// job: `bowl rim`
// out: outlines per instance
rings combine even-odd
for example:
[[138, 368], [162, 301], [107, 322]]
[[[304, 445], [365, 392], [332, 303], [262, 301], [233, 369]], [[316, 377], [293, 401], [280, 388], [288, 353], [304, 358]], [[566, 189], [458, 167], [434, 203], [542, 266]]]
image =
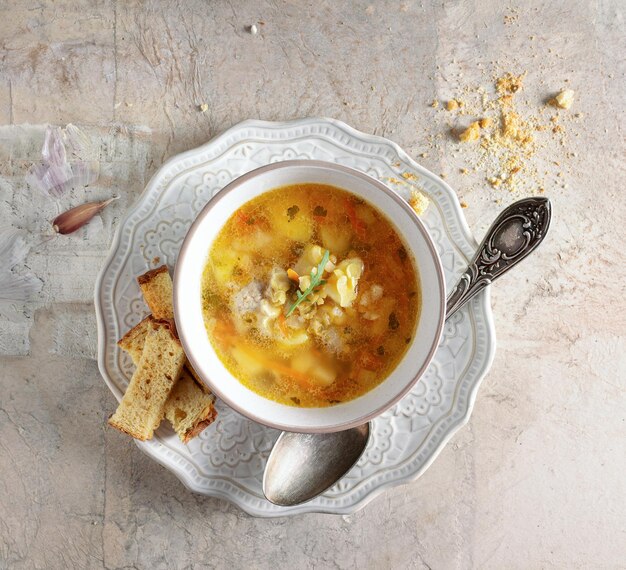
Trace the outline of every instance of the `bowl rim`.
[[[414, 211], [402, 197], [378, 180], [361, 171], [343, 165], [320, 160], [297, 159], [276, 162], [256, 168], [236, 178], [214, 194], [197, 215], [186, 234], [180, 249], [174, 272], [173, 289], [173, 297], [174, 319], [181, 343], [187, 357], [194, 369], [201, 369], [185, 338], [184, 327], [180, 326], [181, 319], [177, 291], [180, 291], [181, 272], [180, 268], [194, 235], [205, 218], [220, 200], [250, 179], [268, 171], [283, 168], [304, 166], [322, 168], [339, 171], [359, 178], [375, 186], [407, 212], [423, 238], [433, 261], [439, 288], [439, 316], [433, 341], [424, 360], [416, 373], [395, 396], [371, 412], [354, 420], [323, 427], [303, 427], [262, 419], [227, 396], [199, 373], [201, 379], [211, 391], [227, 405], [241, 415], [264, 426], [285, 431], [308, 433], [327, 433], [345, 430], [368, 422], [379, 416], [398, 402], [409, 392], [426, 371], [436, 352], [442, 335], [446, 310], [446, 287], [442, 264], [431, 237], [423, 223]], [[351, 193], [347, 188], [342, 190]]]

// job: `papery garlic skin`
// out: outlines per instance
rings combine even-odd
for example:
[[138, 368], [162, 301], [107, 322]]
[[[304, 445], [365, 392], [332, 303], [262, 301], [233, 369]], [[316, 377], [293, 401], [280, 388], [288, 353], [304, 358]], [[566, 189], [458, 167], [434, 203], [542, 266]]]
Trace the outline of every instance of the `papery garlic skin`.
[[26, 176], [26, 182], [50, 197], [59, 198], [71, 187], [83, 187], [95, 182], [99, 176], [100, 166], [96, 153], [88, 137], [77, 127], [70, 123], [64, 128], [47, 126], [42, 151], [42, 162], [37, 164], [33, 165]]
[[0, 232], [0, 311], [15, 304], [27, 301], [41, 290], [42, 286], [41, 280], [31, 273], [19, 273], [15, 271], [15, 267], [24, 261], [30, 250], [30, 246], [24, 233], [11, 228], [2, 228]]

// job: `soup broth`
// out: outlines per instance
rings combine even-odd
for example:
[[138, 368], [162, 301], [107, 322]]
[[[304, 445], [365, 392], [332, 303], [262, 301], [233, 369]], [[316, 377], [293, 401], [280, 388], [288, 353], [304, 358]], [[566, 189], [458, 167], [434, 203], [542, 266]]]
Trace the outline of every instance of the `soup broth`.
[[219, 233], [210, 250], [202, 281], [203, 316], [209, 338], [219, 358], [234, 377], [261, 396], [292, 406], [323, 407], [351, 400], [373, 389], [392, 372], [406, 351], [414, 333], [421, 305], [421, 294], [414, 260], [391, 222], [369, 203], [339, 188], [317, 184], [298, 184], [275, 189], [247, 202], [231, 216]]

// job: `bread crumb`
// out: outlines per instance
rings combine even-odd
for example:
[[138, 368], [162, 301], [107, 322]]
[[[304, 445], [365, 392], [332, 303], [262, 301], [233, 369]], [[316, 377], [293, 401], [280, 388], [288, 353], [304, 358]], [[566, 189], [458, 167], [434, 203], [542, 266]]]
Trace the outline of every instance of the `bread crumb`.
[[430, 106], [433, 108], [437, 108], [439, 105], [439, 101], [436, 99], [435, 99], [431, 102]]
[[492, 119], [488, 117], [483, 117], [485, 118], [481, 118], [479, 122], [479, 126], [482, 128], [489, 128], [492, 124]]
[[467, 142], [479, 140], [480, 136], [480, 126], [478, 120], [469, 125], [469, 127], [459, 134], [459, 139], [463, 142]]
[[208, 109], [208, 105], [207, 103], [203, 103], [198, 106], [200, 112], [205, 113]]
[[410, 172], [403, 172], [401, 176], [406, 180], [409, 180], [416, 181], [420, 178], [418, 176]]
[[557, 106], [564, 109], [570, 109], [573, 103], [574, 99], [575, 92], [570, 89], [566, 89], [557, 94], [554, 100]]
[[510, 73], [507, 73], [501, 77], [496, 80], [496, 89], [499, 94], [504, 95], [515, 93], [522, 87], [526, 72], [523, 73], [523, 74], [516, 76]]
[[453, 99], [451, 100], [449, 100], [446, 104], [446, 108], [448, 111], [452, 111], [458, 109], [459, 107], [459, 105], [457, 101]]
[[532, 140], [532, 136], [527, 126], [516, 112], [512, 111], [503, 113], [502, 118], [502, 135], [507, 138], [512, 139], [519, 142], [523, 145], [529, 144]]
[[468, 169], [466, 168], [461, 168], [460, 171], [460, 173], [464, 175], [468, 174]]
[[440, 173], [440, 178], [445, 179], [447, 178], [447, 175], [444, 173]]
[[461, 207], [465, 209], [466, 208], [468, 208], [468, 204], [464, 201], [461, 201], [460, 203]]
[[411, 189], [411, 196], [409, 200], [409, 204], [414, 211], [418, 216], [424, 214], [428, 207], [429, 203], [429, 199], [420, 191], [416, 189]]

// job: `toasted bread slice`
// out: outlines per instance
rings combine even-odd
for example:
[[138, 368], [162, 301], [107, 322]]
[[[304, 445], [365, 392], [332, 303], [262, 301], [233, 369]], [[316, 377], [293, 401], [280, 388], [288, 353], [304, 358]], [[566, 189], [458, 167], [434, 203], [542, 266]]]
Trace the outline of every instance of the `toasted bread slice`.
[[148, 334], [153, 328], [155, 321], [153, 316], [149, 315], [124, 335], [117, 343], [119, 347], [129, 354], [136, 367], [138, 365], [142, 355], [146, 338]]
[[165, 416], [171, 423], [182, 442], [186, 443], [201, 432], [214, 421], [216, 414], [213, 396], [200, 388], [186, 368], [168, 398], [165, 409]]
[[150, 309], [155, 319], [162, 320], [174, 320], [173, 303], [173, 284], [166, 264], [140, 275], [137, 279], [138, 283], [142, 291], [144, 298]]
[[170, 325], [161, 321], [150, 322], [150, 329], [146, 337], [143, 351], [136, 370], [116, 411], [109, 419], [110, 425], [140, 440], [150, 439], [163, 418], [167, 400], [182, 371], [186, 358], [180, 342], [175, 336]]
[[[180, 439], [185, 443], [200, 433], [213, 422], [216, 416], [213, 396], [200, 381], [193, 381], [198, 376], [187, 361], [179, 379], [166, 402], [164, 412]], [[130, 355], [134, 364], [138, 365], [141, 359], [146, 337], [150, 331], [155, 320], [151, 315], [143, 320], [118, 341], [118, 345]]]

